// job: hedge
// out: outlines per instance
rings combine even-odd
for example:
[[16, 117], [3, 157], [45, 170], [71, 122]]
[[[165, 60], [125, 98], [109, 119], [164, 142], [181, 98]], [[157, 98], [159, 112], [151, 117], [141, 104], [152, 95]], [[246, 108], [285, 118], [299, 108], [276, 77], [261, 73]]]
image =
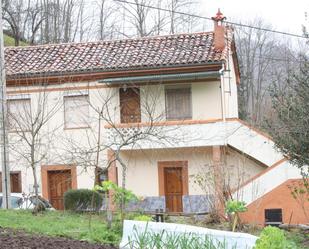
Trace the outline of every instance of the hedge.
[[64, 193], [64, 204], [65, 210], [78, 211], [98, 211], [102, 205], [103, 199], [102, 195], [95, 191], [87, 189], [76, 189], [74, 190], [72, 189]]

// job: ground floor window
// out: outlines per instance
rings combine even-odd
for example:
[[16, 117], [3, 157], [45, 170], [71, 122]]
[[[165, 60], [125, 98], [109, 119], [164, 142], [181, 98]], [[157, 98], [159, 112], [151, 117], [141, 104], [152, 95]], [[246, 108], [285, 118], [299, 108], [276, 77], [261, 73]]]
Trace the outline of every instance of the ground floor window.
[[265, 209], [265, 224], [268, 225], [280, 225], [282, 222], [282, 209]]
[[108, 170], [104, 168], [104, 169], [97, 167], [96, 166], [95, 173], [95, 183], [96, 185], [100, 185], [103, 181], [108, 181]]
[[[21, 193], [22, 191], [21, 176], [21, 172], [19, 171], [13, 171], [15, 172], [10, 172], [10, 178], [11, 192], [14, 193]], [[2, 175], [0, 171], [0, 192], [2, 192]]]

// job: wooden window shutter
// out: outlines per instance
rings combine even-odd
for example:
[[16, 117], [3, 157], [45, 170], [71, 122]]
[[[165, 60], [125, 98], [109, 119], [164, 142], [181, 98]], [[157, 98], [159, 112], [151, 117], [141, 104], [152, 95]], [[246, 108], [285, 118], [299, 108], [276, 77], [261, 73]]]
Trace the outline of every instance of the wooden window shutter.
[[141, 117], [140, 96], [140, 89], [138, 88], [120, 88], [119, 92], [120, 102], [120, 107], [121, 123], [136, 123], [141, 122]]
[[89, 99], [88, 95], [81, 95], [79, 96], [65, 96], [64, 99], [64, 118], [65, 128], [84, 128], [89, 126]]
[[[20, 171], [16, 172], [11, 172], [10, 174], [10, 178], [11, 192], [14, 193], [20, 193], [22, 192], [21, 173]], [[2, 174], [0, 171], [0, 192], [2, 192]]]
[[166, 89], [166, 115], [168, 120], [190, 119], [192, 118], [191, 87], [186, 87], [188, 88], [170, 89]]

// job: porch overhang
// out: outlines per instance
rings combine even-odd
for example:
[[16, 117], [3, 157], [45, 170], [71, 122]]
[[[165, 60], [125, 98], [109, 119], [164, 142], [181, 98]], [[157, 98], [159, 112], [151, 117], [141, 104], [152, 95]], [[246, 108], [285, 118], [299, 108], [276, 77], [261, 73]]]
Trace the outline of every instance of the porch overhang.
[[[160, 149], [187, 148], [215, 146], [224, 146], [229, 145], [240, 152], [245, 154], [251, 157], [269, 167], [279, 160], [283, 157], [281, 153], [274, 149], [274, 142], [266, 135], [249, 126], [239, 119], [234, 118], [225, 121], [220, 120], [212, 122], [203, 121], [193, 122], [190, 124], [186, 122], [175, 124], [140, 124], [124, 126], [120, 126], [116, 128], [107, 128], [106, 133], [106, 141], [111, 144], [111, 148], [116, 150], [121, 147], [121, 150]], [[124, 139], [128, 141], [131, 138], [136, 138], [133, 144], [126, 146], [121, 146]], [[135, 136], [137, 134], [141, 134], [141, 137]], [[122, 137], [118, 136], [122, 133]]]
[[100, 83], [111, 84], [123, 84], [144, 83], [158, 82], [167, 81], [176, 81], [189, 80], [193, 81], [207, 79], [219, 79], [220, 77], [220, 72], [218, 71], [210, 71], [206, 72], [198, 72], [188, 73], [166, 74], [159, 74], [142, 76], [122, 77], [109, 78], [97, 81]]

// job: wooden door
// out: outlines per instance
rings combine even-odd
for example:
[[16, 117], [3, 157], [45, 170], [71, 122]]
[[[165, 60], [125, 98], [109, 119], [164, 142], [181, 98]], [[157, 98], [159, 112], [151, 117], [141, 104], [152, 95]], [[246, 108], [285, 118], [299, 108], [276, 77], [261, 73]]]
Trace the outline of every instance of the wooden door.
[[132, 123], [141, 122], [141, 118], [140, 97], [140, 92], [139, 88], [120, 88], [119, 94], [120, 98], [120, 107], [121, 123]]
[[[20, 193], [22, 192], [21, 179], [21, 172], [19, 171], [17, 172], [10, 172], [10, 180], [11, 192], [14, 193]], [[2, 192], [2, 175], [0, 172], [0, 192]]]
[[164, 168], [165, 193], [166, 203], [166, 208], [168, 212], [182, 212], [182, 205], [183, 187], [182, 168], [180, 167], [166, 167], [168, 168]]
[[64, 209], [64, 202], [63, 198], [65, 192], [72, 188], [72, 180], [71, 171], [69, 170], [66, 170], [62, 171], [48, 171], [48, 178], [49, 196], [49, 200], [52, 205], [55, 209], [62, 210]]

